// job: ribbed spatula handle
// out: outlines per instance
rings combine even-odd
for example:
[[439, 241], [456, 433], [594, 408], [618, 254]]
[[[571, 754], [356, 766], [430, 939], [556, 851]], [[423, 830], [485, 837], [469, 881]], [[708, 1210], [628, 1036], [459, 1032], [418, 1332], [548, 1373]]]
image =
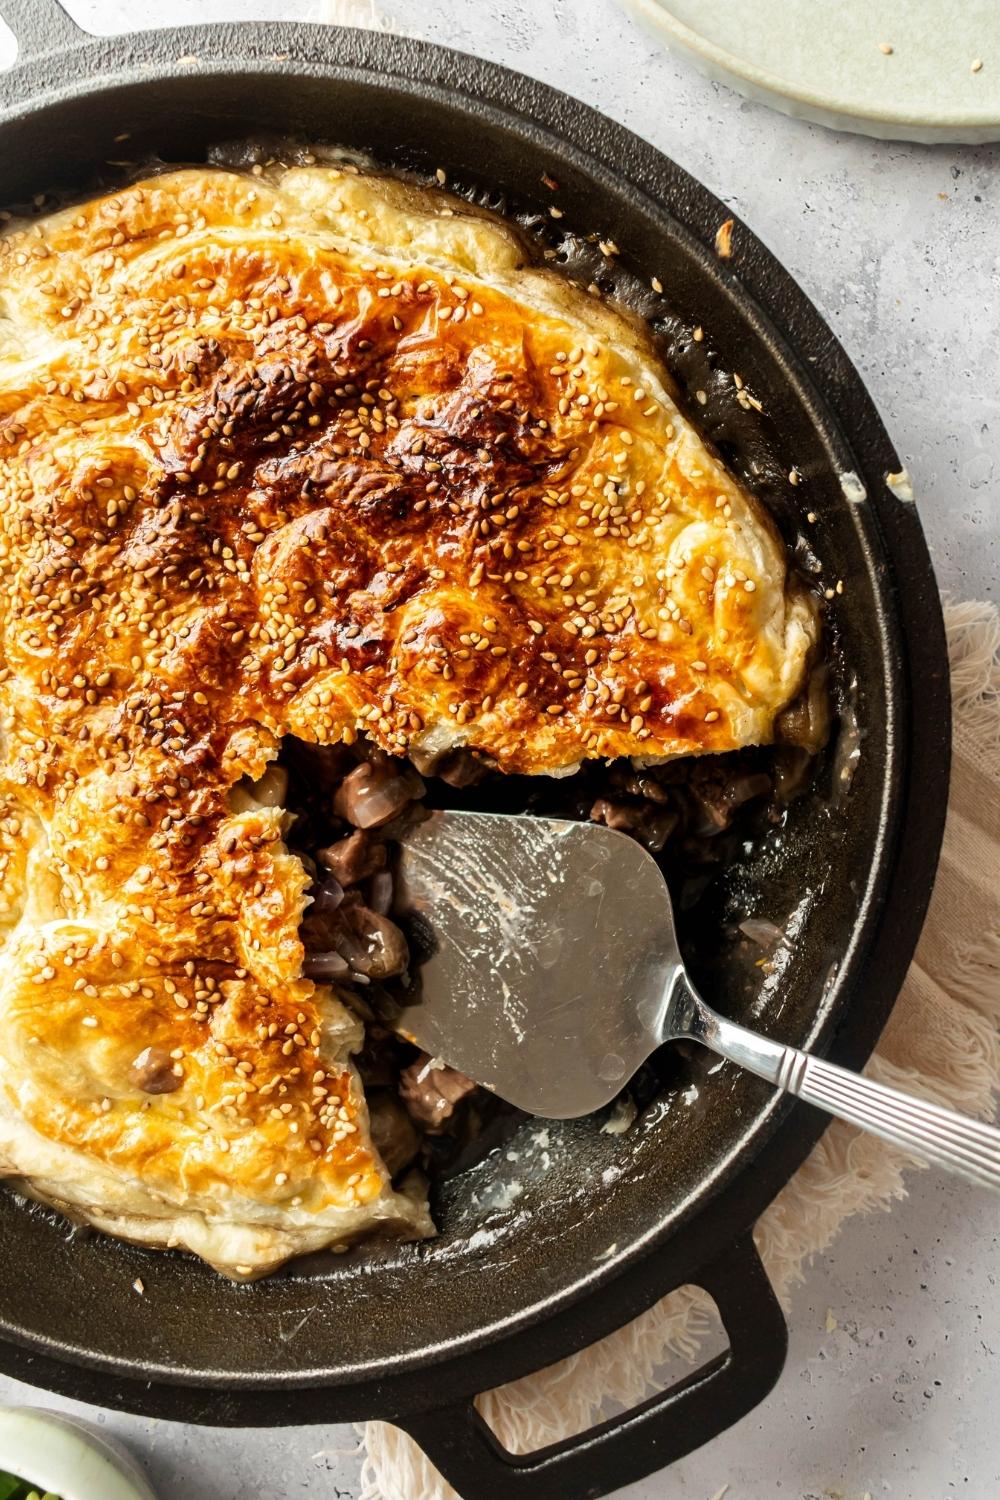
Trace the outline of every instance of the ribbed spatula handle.
[[923, 1158], [932, 1165], [940, 1166], [981, 1185], [1000, 1191], [1000, 1129], [856, 1074], [792, 1048], [785, 1048], [777, 1080], [778, 1086], [819, 1107]]
[[717, 1015], [695, 993], [684, 976], [687, 1004], [685, 1032], [726, 1058], [769, 1080], [780, 1088], [928, 1161], [978, 1184], [1000, 1191], [1000, 1129], [871, 1080], [794, 1048], [775, 1043]]

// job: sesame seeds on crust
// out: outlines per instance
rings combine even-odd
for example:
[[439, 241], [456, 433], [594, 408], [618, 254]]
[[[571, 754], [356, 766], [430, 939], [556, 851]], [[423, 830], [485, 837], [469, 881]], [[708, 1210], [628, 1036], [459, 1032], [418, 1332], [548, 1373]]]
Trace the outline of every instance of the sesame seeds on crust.
[[[427, 1217], [394, 1194], [369, 1143], [363, 1098], [348, 1058], [358, 1036], [335, 999], [300, 977], [304, 873], [284, 849], [278, 812], [232, 810], [231, 787], [261, 773], [285, 733], [324, 743], [369, 736], [393, 754], [466, 744], [508, 772], [558, 773], [589, 757], [683, 755], [768, 740], [774, 717], [798, 691], [816, 628], [814, 605], [788, 582], [783, 548], [771, 525], [686, 423], [642, 334], [553, 274], [532, 270], [516, 235], [455, 199], [311, 166], [269, 182], [209, 169], [171, 173], [9, 232], [0, 247], [9, 311], [0, 342], [0, 712], [6, 747], [0, 781], [0, 916], [9, 937], [0, 964], [0, 1061], [19, 1117], [60, 1156], [64, 1192], [92, 1171], [91, 1205], [131, 1194], [135, 1215], [257, 1225], [260, 1264], [275, 1262], [274, 1239], [308, 1249], [383, 1216], [425, 1234]], [[119, 1083], [140, 1047], [156, 1045], [176, 1062], [183, 1085], [148, 1104]], [[232, 1268], [203, 1238], [192, 1248]], [[256, 1265], [241, 1231], [238, 1265]]]

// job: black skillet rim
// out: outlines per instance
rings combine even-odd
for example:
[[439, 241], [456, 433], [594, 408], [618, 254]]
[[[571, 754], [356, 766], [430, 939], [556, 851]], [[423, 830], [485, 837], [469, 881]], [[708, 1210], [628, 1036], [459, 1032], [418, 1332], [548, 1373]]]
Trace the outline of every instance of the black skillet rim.
[[[712, 1198], [674, 1239], [669, 1256], [653, 1235], [599, 1284], [578, 1285], [529, 1310], [497, 1334], [470, 1334], [456, 1347], [424, 1351], [419, 1363], [316, 1393], [312, 1415], [303, 1385], [338, 1381], [337, 1371], [243, 1379], [215, 1415], [192, 1385], [211, 1386], [211, 1379], [103, 1362], [88, 1369], [55, 1341], [0, 1345], [0, 1361], [10, 1372], [85, 1399], [184, 1417], [198, 1407], [201, 1420], [287, 1422], [419, 1409], [493, 1385], [567, 1354], [627, 1321], [668, 1289], [696, 1276], [697, 1267], [752, 1223], [806, 1155], [826, 1126], [823, 1117], [803, 1107], [776, 1103], [760, 1115], [752, 1140], [753, 1161], [730, 1162]], [[909, 721], [917, 684], [920, 696], [919, 733], [910, 721], [901, 746], [892, 882], [877, 913], [877, 941], [869, 947], [865, 1007], [849, 1007], [826, 1054], [858, 1067], [872, 1050], [905, 973], [929, 898], [946, 808], [950, 710], [943, 624], [933, 573], [915, 509], [891, 496], [882, 480], [902, 467], [861, 380], [815, 308], [769, 252], [736, 220], [737, 259], [721, 273], [748, 294], [796, 357], [827, 411], [827, 423], [856, 455], [894, 577], [887, 580], [879, 603], [892, 612], [907, 652], [898, 665], [898, 696]], [[410, 39], [319, 26], [244, 23], [176, 29], [86, 42], [69, 53], [28, 60], [0, 82], [3, 92], [25, 91], [31, 102], [4, 108], [0, 123], [31, 116], [57, 100], [130, 79], [155, 81], [184, 71], [187, 57], [251, 78], [258, 71], [377, 74], [412, 92], [460, 94], [509, 117], [547, 141], [554, 162], [570, 154], [615, 168], [643, 193], [662, 203], [668, 188], [672, 216], [708, 249], [728, 209], [681, 169], [630, 132], [555, 90], [490, 63]], [[181, 1383], [150, 1392], [144, 1382], [150, 1378]], [[906, 817], [915, 790], [921, 797], [920, 817]], [[435, 1363], [435, 1387], [428, 1390], [426, 1367]]]

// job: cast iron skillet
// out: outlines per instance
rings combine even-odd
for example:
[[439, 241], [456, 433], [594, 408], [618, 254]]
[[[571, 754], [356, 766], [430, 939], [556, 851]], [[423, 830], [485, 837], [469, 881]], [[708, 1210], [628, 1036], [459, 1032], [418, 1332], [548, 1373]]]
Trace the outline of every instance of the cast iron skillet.
[[[847, 803], [838, 809], [807, 797], [784, 841], [738, 870], [729, 896], [771, 916], [792, 889], [817, 896], [779, 984], [755, 999], [740, 983], [711, 985], [712, 999], [780, 1037], [858, 1067], [873, 1047], [911, 956], [932, 883], [946, 802], [949, 732], [947, 665], [938, 597], [916, 512], [884, 483], [901, 466], [859, 378], [814, 308], [754, 236], [736, 222], [730, 260], [719, 259], [714, 238], [728, 211], [680, 169], [622, 128], [551, 89], [476, 59], [395, 37], [305, 25], [218, 26], [86, 40], [52, 0], [2, 0], [23, 50], [0, 86], [0, 199], [14, 202], [56, 185], [80, 193], [114, 180], [120, 157], [200, 161], [213, 142], [271, 131], [365, 148], [384, 164], [448, 178], [514, 208], [546, 212], [556, 178], [565, 226], [614, 238], [626, 271], [662, 278], [674, 319], [657, 303], [683, 381], [710, 393], [702, 415], [719, 446], [788, 524], [807, 508], [825, 585], [846, 585], [830, 604], [843, 694], [852, 680], [863, 754]], [[534, 1122], [505, 1154], [440, 1189], [435, 1206], [443, 1231], [435, 1242], [300, 1264], [257, 1286], [233, 1286], [193, 1260], [68, 1233], [63, 1222], [0, 1194], [0, 1366], [25, 1380], [87, 1400], [164, 1417], [228, 1424], [281, 1424], [382, 1416], [408, 1428], [464, 1495], [598, 1496], [672, 1461], [735, 1421], [767, 1393], [783, 1366], [786, 1326], [752, 1245], [751, 1226], [821, 1133], [823, 1117], [726, 1068], [702, 1078], [695, 1107], [668, 1088], [629, 1134], [609, 1137], [587, 1121], [548, 1129], [547, 1171]], [[681, 1385], [580, 1438], [519, 1460], [504, 1453], [472, 1410], [473, 1394], [560, 1358], [624, 1323], [669, 1290], [693, 1280], [718, 1303], [732, 1347]], [[739, 371], [768, 414], [749, 426], [732, 400], [731, 370]], [[784, 477], [794, 463], [804, 482], [793, 492]], [[691, 343], [693, 325], [709, 331], [705, 345]]]

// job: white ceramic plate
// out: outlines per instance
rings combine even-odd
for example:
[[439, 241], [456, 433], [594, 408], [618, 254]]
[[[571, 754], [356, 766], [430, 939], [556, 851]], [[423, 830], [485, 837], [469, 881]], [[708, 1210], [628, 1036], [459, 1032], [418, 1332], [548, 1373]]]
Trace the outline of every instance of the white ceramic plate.
[[686, 54], [708, 75], [786, 113], [827, 125], [883, 138], [933, 142], [978, 143], [1000, 139], [1000, 0], [621, 0], [672, 47]]
[[0, 1407], [0, 1468], [31, 1482], [41, 1491], [50, 1490], [66, 1500], [156, 1500], [156, 1496], [135, 1461], [117, 1443], [72, 1416], [30, 1407], [16, 1408]]

